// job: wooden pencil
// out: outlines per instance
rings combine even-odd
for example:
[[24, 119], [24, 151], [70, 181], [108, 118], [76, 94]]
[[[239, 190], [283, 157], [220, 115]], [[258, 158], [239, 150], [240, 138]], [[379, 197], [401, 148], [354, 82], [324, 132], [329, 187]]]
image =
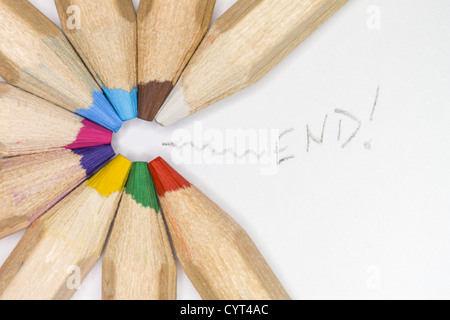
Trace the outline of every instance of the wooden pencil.
[[103, 300], [176, 300], [176, 265], [164, 222], [159, 207], [157, 197], [147, 163], [133, 163], [126, 189], [122, 198], [103, 260]]
[[0, 83], [0, 156], [6, 157], [51, 151], [63, 148], [75, 149], [110, 144], [112, 139], [112, 132], [90, 121], [57, 106], [52, 103], [5, 83]]
[[138, 12], [138, 65], [139, 99], [139, 117], [144, 120], [153, 121], [157, 113], [179, 77], [209, 27], [215, 4], [215, 0], [141, 0]]
[[[62, 27], [66, 35], [102, 88], [123, 121], [130, 120], [137, 117], [137, 105], [136, 46], [136, 14], [132, 0], [55, 0], [56, 7], [59, 14]], [[80, 19], [80, 28], [73, 27], [73, 12], [71, 8], [77, 8]]]
[[71, 298], [83, 280], [100, 257], [105, 241], [121, 197], [131, 165], [127, 159], [119, 155], [100, 171], [90, 179], [82, 184], [48, 212], [32, 224], [4, 264], [0, 270], [0, 300], [59, 300]]
[[0, 31], [0, 76], [10, 83], [55, 104], [78, 114], [115, 132], [120, 129], [122, 122], [104, 95], [102, 91], [65, 36], [59, 28], [30, 3], [26, 0], [0, 0], [0, 20], [2, 24]]
[[0, 239], [26, 228], [34, 221], [42, 215], [95, 172], [114, 156], [114, 152], [110, 145], [73, 150], [64, 149], [51, 152], [8, 158], [0, 160], [0, 214]]
[[222, 300], [285, 300], [290, 299], [285, 290], [255, 245], [245, 231], [230, 217], [215, 204], [181, 176], [162, 159], [159, 158], [148, 164], [159, 196], [161, 208], [165, 216], [166, 220], [177, 255], [184, 270], [203, 299]]
[[239, 0], [223, 15], [216, 21], [208, 32], [163, 106], [156, 117], [156, 121], [162, 125], [167, 126], [249, 86], [258, 81], [263, 77], [334, 13], [349, 0]]

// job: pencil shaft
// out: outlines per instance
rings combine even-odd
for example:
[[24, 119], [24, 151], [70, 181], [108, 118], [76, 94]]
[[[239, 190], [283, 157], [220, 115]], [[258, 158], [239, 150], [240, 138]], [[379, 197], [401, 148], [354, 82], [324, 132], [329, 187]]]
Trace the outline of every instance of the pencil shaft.
[[168, 194], [160, 201], [167, 218], [168, 224], [180, 262], [202, 298], [210, 300], [255, 300], [289, 299], [288, 295], [246, 232], [195, 187], [181, 192], [182, 202], [179, 194], [175, 196]]
[[[98, 194], [94, 195], [90, 188], [85, 188], [85, 184], [76, 190], [63, 204], [71, 210], [53, 210], [33, 224], [0, 271], [0, 278], [3, 282], [0, 286], [0, 299], [37, 299], [41, 300], [58, 299], [69, 299], [74, 293], [76, 288], [71, 286], [72, 279], [75, 285], [81, 282], [99, 258], [117, 205], [120, 198], [118, 194], [105, 200]], [[71, 278], [71, 275], [78, 278]]]
[[[46, 210], [72, 190], [86, 178], [85, 173], [79, 165], [78, 158], [68, 150], [61, 150], [49, 154], [25, 156], [5, 160], [1, 160], [3, 168], [0, 174], [0, 197], [2, 205], [0, 209], [0, 238], [3, 238], [28, 227], [33, 219]], [[72, 169], [73, 174], [65, 176], [58, 181], [54, 181], [58, 175], [63, 176]], [[54, 175], [49, 173], [47, 170], [53, 171]], [[53, 161], [48, 158], [53, 156]], [[71, 159], [75, 157], [75, 162]]]
[[177, 255], [184, 270], [203, 299], [220, 300], [243, 300], [290, 299], [283, 287], [247, 233], [229, 216], [195, 187], [191, 185], [162, 160], [158, 159], [149, 164], [160, 197], [160, 201]]
[[8, 236], [27, 227], [59, 201], [114, 156], [114, 152], [110, 146], [101, 146], [74, 151], [64, 149], [51, 152], [8, 158], [0, 160], [0, 204], [0, 239]]
[[26, 0], [0, 0], [0, 18], [3, 26], [0, 30], [0, 75], [10, 83], [27, 91], [54, 103], [68, 110], [79, 114], [114, 131], [118, 131], [121, 125], [121, 121], [107, 100], [102, 91], [64, 35], [57, 26]]
[[198, 111], [258, 81], [272, 69], [326, 20], [349, 0], [240, 0], [215, 22], [205, 37], [183, 73], [179, 81], [156, 118], [160, 124], [169, 125], [182, 118]]
[[139, 91], [139, 116], [143, 119], [152, 121], [154, 117], [172, 88], [177, 82], [179, 77], [207, 30], [209, 26], [216, 0], [186, 0], [182, 1], [172, 0], [141, 0], [138, 12], [138, 31]]
[[0, 300], [30, 300], [67, 299], [71, 297], [99, 258], [112, 221], [114, 217], [131, 164], [131, 163], [120, 155], [88, 181], [82, 184], [68, 196], [32, 225], [0, 270]]
[[176, 296], [176, 269], [172, 251], [169, 244], [161, 214], [136, 203], [132, 196], [125, 194], [122, 199], [103, 261], [103, 300], [174, 300]]
[[134, 163], [131, 170], [125, 193], [123, 196], [105, 253], [103, 261], [103, 300], [172, 300], [176, 298], [176, 267], [172, 251], [167, 234], [166, 228], [159, 207], [158, 202], [147, 164], [148, 163]]
[[[129, 120], [137, 116], [136, 61], [136, 13], [131, 0], [55, 0], [63, 30], [97, 81], [104, 91], [123, 120]], [[74, 27], [72, 18], [78, 18], [79, 25]]]
[[50, 151], [63, 148], [82, 148], [110, 144], [112, 137], [112, 132], [66, 110], [22, 90], [5, 83], [0, 83], [0, 141], [4, 147], [0, 152], [1, 156], [9, 157], [13, 156]]

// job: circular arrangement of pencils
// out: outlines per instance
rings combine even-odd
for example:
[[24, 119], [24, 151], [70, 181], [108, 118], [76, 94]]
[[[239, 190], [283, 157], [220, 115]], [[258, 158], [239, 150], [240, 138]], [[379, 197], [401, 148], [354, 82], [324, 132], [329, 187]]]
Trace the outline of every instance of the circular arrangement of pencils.
[[234, 300], [291, 299], [247, 233], [210, 199], [160, 157], [149, 163], [132, 163], [120, 154], [116, 156], [111, 144], [113, 132], [119, 131], [123, 122], [137, 117], [168, 126], [258, 81], [343, 5], [348, 0], [239, 0], [209, 28], [216, 0], [141, 0], [137, 14], [131, 0], [55, 0], [63, 31], [26, 0], [0, 0], [0, 74], [8, 83], [0, 83], [0, 239], [29, 228], [0, 270], [0, 300], [70, 299], [76, 291], [69, 278], [73, 269], [84, 279], [104, 251], [102, 283], [103, 300], [173, 300], [177, 297], [175, 253], [187, 275], [203, 299]]

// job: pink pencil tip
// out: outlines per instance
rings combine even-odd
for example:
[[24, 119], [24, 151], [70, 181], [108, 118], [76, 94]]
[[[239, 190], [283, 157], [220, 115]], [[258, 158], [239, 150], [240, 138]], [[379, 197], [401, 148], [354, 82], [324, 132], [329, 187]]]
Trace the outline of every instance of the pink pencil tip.
[[83, 126], [78, 135], [76, 140], [71, 144], [65, 147], [68, 149], [75, 149], [91, 147], [103, 145], [111, 144], [113, 132], [105, 128], [86, 119], [82, 121]]

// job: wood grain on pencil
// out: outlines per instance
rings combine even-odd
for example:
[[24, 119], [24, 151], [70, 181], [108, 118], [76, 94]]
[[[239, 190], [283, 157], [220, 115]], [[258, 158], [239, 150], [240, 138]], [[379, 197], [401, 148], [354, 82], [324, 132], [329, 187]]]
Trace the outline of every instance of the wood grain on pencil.
[[104, 146], [73, 150], [64, 149], [51, 152], [1, 159], [0, 164], [0, 239], [24, 229], [58, 202], [100, 168], [115, 155], [110, 145]]
[[67, 148], [72, 149], [111, 144], [112, 132], [92, 122], [22, 90], [5, 83], [0, 83], [0, 141], [4, 147], [0, 152], [0, 156], [9, 157], [19, 155], [51, 151], [56, 149]]
[[119, 155], [109, 164], [89, 180], [80, 186], [43, 216], [32, 224], [0, 270], [0, 300], [34, 300], [69, 299], [75, 292], [77, 287], [86, 276], [100, 257], [110, 226], [118, 206], [131, 164], [128, 160]]
[[240, 0], [216, 21], [208, 32], [181, 76], [156, 118], [157, 123], [167, 126], [216, 102], [236, 92], [257, 82], [283, 59], [325, 21], [349, 0]]
[[139, 108], [139, 117], [145, 120], [152, 121], [176, 82], [209, 27], [216, 0], [141, 0], [138, 12], [138, 56]]
[[[132, 0], [55, 0], [62, 27], [68, 38], [92, 73], [117, 111], [122, 120], [126, 121], [137, 117], [137, 109], [136, 44], [136, 15]], [[79, 9], [80, 28], [73, 27], [70, 23], [73, 12], [68, 8], [75, 8]]]
[[176, 296], [176, 265], [164, 222], [159, 207], [155, 189], [146, 163], [133, 163], [126, 189], [120, 204], [103, 261], [103, 300], [174, 300]]
[[253, 242], [244, 230], [213, 202], [204, 195], [181, 176], [160, 158], [149, 164], [153, 178], [160, 197], [160, 201], [178, 257], [184, 270], [203, 299], [222, 300], [251, 300], [290, 299], [285, 290]]
[[60, 29], [30, 3], [25, 0], [0, 0], [0, 20], [2, 24], [0, 31], [0, 76], [10, 83], [27, 91], [54, 103], [70, 111], [75, 112], [113, 131], [118, 131], [121, 126], [121, 121], [100, 88]]

